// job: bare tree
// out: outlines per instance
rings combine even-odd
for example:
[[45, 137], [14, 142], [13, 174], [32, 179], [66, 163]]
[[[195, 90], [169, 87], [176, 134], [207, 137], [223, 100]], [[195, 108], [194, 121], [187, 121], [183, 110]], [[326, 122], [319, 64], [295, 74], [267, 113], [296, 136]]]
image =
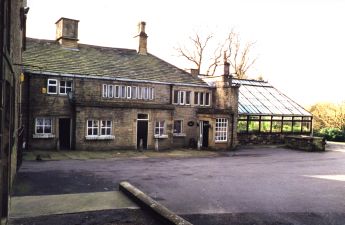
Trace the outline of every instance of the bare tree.
[[184, 47], [182, 48], [180, 47], [176, 49], [180, 56], [184, 57], [189, 61], [195, 64], [196, 68], [200, 71], [204, 68], [204, 64], [209, 65], [204, 69], [206, 70], [205, 75], [214, 75], [218, 67], [223, 64], [222, 57], [224, 51], [226, 60], [230, 63], [231, 67], [231, 74], [238, 78], [247, 78], [247, 74], [249, 69], [253, 66], [256, 61], [256, 58], [253, 59], [250, 57], [251, 51], [255, 43], [247, 43], [244, 45], [242, 45], [240, 40], [239, 35], [232, 30], [228, 35], [226, 39], [221, 43], [217, 44], [214, 49], [213, 54], [205, 51], [214, 46], [211, 46], [211, 42], [214, 37], [213, 33], [208, 35], [203, 40], [197, 32], [194, 37], [190, 37], [191, 42], [192, 40], [193, 45], [188, 48]]

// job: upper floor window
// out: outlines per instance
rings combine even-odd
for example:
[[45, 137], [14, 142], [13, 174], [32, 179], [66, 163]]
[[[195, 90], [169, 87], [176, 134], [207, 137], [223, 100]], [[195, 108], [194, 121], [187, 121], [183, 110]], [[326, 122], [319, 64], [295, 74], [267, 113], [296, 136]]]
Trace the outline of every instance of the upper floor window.
[[152, 87], [139, 87], [135, 86], [115, 85], [111, 85], [103, 84], [102, 87], [102, 97], [107, 98], [117, 98], [136, 99], [153, 100], [154, 98], [154, 88]]
[[194, 92], [194, 105], [206, 106], [210, 106], [211, 98], [211, 94], [208, 92]]
[[47, 84], [47, 93], [50, 94], [57, 94], [59, 89], [59, 94], [66, 95], [67, 93], [72, 91], [72, 83], [74, 83], [70, 80], [60, 80], [60, 81], [56, 79], [48, 79]]
[[60, 89], [59, 93], [62, 94], [67, 94], [67, 93], [72, 91], [72, 81], [61, 80], [60, 83], [60, 87], [59, 91]]
[[48, 79], [47, 87], [48, 93], [49, 94], [57, 94], [57, 84], [58, 86], [57, 81], [56, 79]]
[[190, 105], [190, 99], [191, 93], [190, 91], [186, 91], [174, 90], [173, 97], [173, 102], [174, 104], [185, 105]]

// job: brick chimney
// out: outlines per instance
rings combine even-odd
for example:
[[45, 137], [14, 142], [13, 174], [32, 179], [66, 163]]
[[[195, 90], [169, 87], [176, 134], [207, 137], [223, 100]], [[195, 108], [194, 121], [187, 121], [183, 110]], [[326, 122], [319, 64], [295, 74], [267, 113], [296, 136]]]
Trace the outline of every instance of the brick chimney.
[[58, 41], [59, 42], [61, 46], [68, 48], [78, 48], [78, 24], [79, 20], [70, 19], [61, 17], [55, 24], [56, 24], [56, 41]]
[[190, 74], [194, 77], [198, 77], [199, 73], [200, 75], [199, 69], [190, 69]]
[[232, 75], [230, 75], [230, 64], [227, 60], [226, 50], [225, 52], [224, 50], [224, 59], [223, 57], [224, 63], [224, 72], [222, 78], [222, 79], [224, 83], [225, 84], [231, 86], [232, 82]]
[[147, 40], [148, 36], [145, 31], [145, 29], [146, 23], [142, 21], [142, 22], [139, 23], [139, 45], [138, 54], [145, 55], [147, 55]]

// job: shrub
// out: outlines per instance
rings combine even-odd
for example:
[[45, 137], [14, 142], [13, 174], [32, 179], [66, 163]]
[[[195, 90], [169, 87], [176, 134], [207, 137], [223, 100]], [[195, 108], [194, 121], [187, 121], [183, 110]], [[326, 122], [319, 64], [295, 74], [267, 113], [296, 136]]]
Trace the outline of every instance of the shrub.
[[314, 134], [317, 136], [318, 136], [326, 138], [326, 140], [331, 141], [345, 141], [345, 132], [337, 128], [323, 128], [321, 129]]

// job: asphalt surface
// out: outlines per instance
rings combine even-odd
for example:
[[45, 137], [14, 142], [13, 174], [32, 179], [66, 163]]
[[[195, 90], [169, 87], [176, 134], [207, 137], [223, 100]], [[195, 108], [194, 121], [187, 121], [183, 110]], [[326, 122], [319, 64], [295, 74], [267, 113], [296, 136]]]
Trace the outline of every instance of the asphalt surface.
[[14, 192], [15, 196], [42, 195], [93, 192], [116, 190], [119, 182], [126, 180], [133, 184], [168, 208], [195, 224], [304, 224], [345, 224], [345, 144], [328, 144], [326, 153], [313, 153], [277, 148], [262, 148], [242, 149], [222, 157], [174, 159], [163, 158], [147, 159], [74, 160], [56, 161], [28, 161], [24, 162], [17, 176]]

